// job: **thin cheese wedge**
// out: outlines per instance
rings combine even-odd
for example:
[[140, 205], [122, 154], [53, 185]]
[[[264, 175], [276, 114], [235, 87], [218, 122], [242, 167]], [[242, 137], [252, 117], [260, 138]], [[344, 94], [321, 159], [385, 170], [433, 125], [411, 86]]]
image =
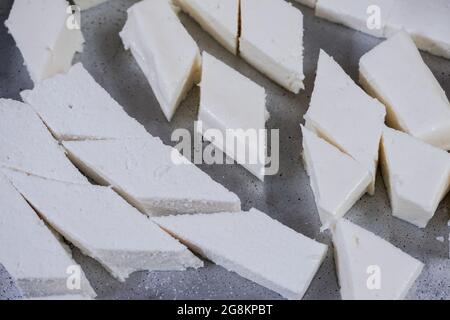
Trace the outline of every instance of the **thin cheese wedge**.
[[90, 185], [73, 184], [45, 179], [9, 170], [3, 170], [13, 184], [46, 222], [66, 239], [81, 250], [85, 254], [95, 259], [101, 264], [118, 280], [123, 281], [133, 272], [143, 270], [183, 270], [189, 267], [199, 268], [204, 264], [182, 245], [159, 228], [146, 217], [126, 202], [110, 188]]
[[336, 253], [335, 257], [341, 291], [342, 300], [397, 300], [404, 299], [424, 267], [423, 263], [410, 256], [383, 239], [368, 231], [342, 218], [333, 228], [333, 241]]
[[360, 81], [367, 91], [384, 102], [387, 108], [387, 122], [389, 126], [408, 133], [415, 137], [440, 148], [450, 150], [450, 103], [444, 91], [422, 58], [410, 36], [404, 32], [399, 33], [379, 45], [364, 55], [360, 61]]
[[71, 66], [73, 57], [76, 52], [81, 52], [84, 39], [80, 29], [75, 24], [71, 25], [69, 18], [70, 8], [68, 13], [69, 3], [65, 0], [15, 0], [8, 19], [5, 24], [15, 41], [17, 46], [21, 52], [31, 78], [35, 83], [59, 73], [66, 72]]
[[0, 166], [8, 167], [41, 176], [65, 181], [83, 183], [88, 183], [87, 179], [72, 165], [65, 155], [63, 150], [53, 138], [45, 126], [29, 105], [17, 101], [5, 99], [0, 99]]
[[[269, 116], [266, 107], [266, 96], [265, 89], [261, 87], [214, 57], [203, 51], [203, 66], [201, 88], [201, 98], [198, 118], [202, 126], [197, 128], [204, 137], [225, 153], [244, 167], [261, 180], [264, 180], [266, 161], [266, 138], [265, 124]], [[213, 134], [217, 130], [221, 132], [221, 136]]]
[[[69, 142], [64, 143], [70, 157], [82, 171], [99, 183], [105, 185], [110, 185], [133, 205], [149, 215], [160, 215], [203, 212], [240, 211], [240, 201], [237, 196], [213, 180], [209, 176], [183, 157], [177, 150], [162, 143], [160, 139], [151, 137], [146, 139], [131, 140]], [[180, 164], [175, 163], [173, 159], [180, 159]]]
[[[46, 226], [24, 199], [0, 172], [0, 260], [19, 288], [24, 297], [39, 297], [53, 295], [78, 294], [95, 297], [95, 294], [83, 272], [72, 258], [69, 249], [62, 244]], [[67, 286], [71, 273], [70, 268], [78, 267], [80, 287], [71, 289]]]
[[223, 46], [233, 54], [237, 55], [238, 45], [239, 6], [239, 0], [175, 0], [175, 2], [183, 11], [187, 13], [200, 24], [200, 26], [219, 42]]
[[75, 4], [79, 6], [81, 10], [86, 10], [92, 8], [101, 4], [109, 0], [74, 0]]
[[[241, 4], [241, 25], [240, 48], [239, 49], [241, 57], [275, 82], [293, 93], [297, 93], [304, 88], [303, 59], [303, 13], [289, 3], [283, 0], [240, 0]], [[270, 21], [276, 21], [276, 23], [270, 23]]]
[[128, 19], [120, 35], [126, 49], [130, 49], [133, 55], [149, 82], [167, 120], [171, 120], [178, 106], [195, 83], [199, 82], [201, 59], [198, 46], [181, 23], [170, 0], [142, 0], [128, 9]]
[[246, 278], [272, 290], [289, 299], [301, 299], [321, 264], [327, 252], [327, 246], [310, 239], [281, 224], [258, 210], [253, 209], [248, 212], [188, 215], [155, 218], [156, 223], [194, 250], [217, 264]]
[[76, 64], [64, 75], [58, 75], [42, 82], [33, 89], [24, 91], [21, 94], [23, 100], [31, 105], [58, 140], [90, 140], [139, 137], [147, 137], [148, 133], [142, 125], [128, 115], [123, 109], [94, 79], [81, 64]]
[[312, 132], [302, 126], [303, 140], [303, 157], [308, 174], [310, 178], [310, 182], [315, 198], [316, 204], [323, 227], [323, 229], [328, 228], [330, 224], [344, 216], [347, 212], [366, 192], [372, 180], [370, 173], [358, 162], [332, 145], [320, 138]]
[[434, 215], [440, 202], [445, 196], [449, 190], [450, 186], [450, 155], [444, 151], [427, 144], [404, 133], [389, 128], [385, 128], [382, 140], [382, 152], [381, 161], [383, 174], [390, 198], [393, 215], [409, 222], [421, 228], [425, 227]]
[[371, 174], [372, 182], [369, 188], [369, 193], [374, 194], [378, 157], [379, 145], [384, 125], [385, 113], [385, 107], [379, 102], [369, 96], [359, 87], [353, 81], [335, 61], [322, 50], [319, 59], [314, 89], [309, 109], [304, 117], [306, 121], [306, 127], [310, 129], [329, 142], [361, 163]]

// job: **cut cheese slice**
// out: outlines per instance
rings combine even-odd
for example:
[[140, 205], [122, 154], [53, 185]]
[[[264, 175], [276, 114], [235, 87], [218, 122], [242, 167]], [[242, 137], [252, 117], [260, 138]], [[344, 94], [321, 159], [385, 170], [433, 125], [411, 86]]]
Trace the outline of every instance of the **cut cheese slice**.
[[24, 174], [16, 171], [4, 170], [11, 182], [43, 218], [53, 228], [85, 254], [95, 259], [107, 269], [118, 280], [123, 281], [133, 272], [143, 270], [183, 270], [189, 267], [197, 268], [202, 266], [202, 262], [197, 258], [185, 247], [165, 233], [156, 225], [126, 202], [110, 188], [90, 185], [71, 184]]
[[182, 25], [170, 1], [166, 0], [142, 0], [128, 9], [128, 19], [125, 26], [120, 35], [126, 49], [130, 49], [133, 55], [149, 82], [166, 118], [170, 121], [180, 103], [194, 84], [199, 82], [201, 59], [198, 46]]
[[338, 23], [362, 32], [378, 37], [383, 37], [395, 0], [317, 0], [315, 15], [333, 22]]
[[75, 4], [79, 6], [81, 10], [86, 10], [92, 8], [101, 4], [109, 0], [74, 0]]
[[232, 53], [236, 55], [238, 48], [238, 36], [239, 14], [239, 0], [175, 0], [175, 3], [182, 8], [181, 9], [187, 13], [200, 24], [200, 26], [218, 41], [223, 46]]
[[146, 129], [127, 114], [123, 109], [94, 79], [81, 64], [75, 64], [66, 75], [58, 75], [42, 82], [32, 90], [23, 91], [21, 95], [23, 100], [31, 105], [58, 140], [88, 140], [135, 137], [148, 137]]
[[0, 99], [0, 167], [3, 166], [19, 170], [41, 176], [71, 182], [88, 183], [87, 179], [72, 165], [65, 155], [63, 150], [53, 138], [45, 126], [29, 105], [17, 101], [5, 99]]
[[306, 127], [314, 131], [320, 136], [359, 162], [371, 173], [372, 182], [368, 193], [374, 194], [378, 157], [379, 145], [384, 125], [385, 109], [381, 103], [369, 96], [359, 87], [352, 80], [335, 61], [322, 50], [320, 53], [314, 90], [312, 96], [310, 106], [305, 116]]
[[303, 157], [310, 180], [320, 218], [324, 229], [329, 227], [330, 224], [344, 216], [347, 212], [362, 196], [367, 190], [372, 180], [370, 173], [359, 163], [355, 160], [335, 147], [319, 137], [307, 129], [302, 126], [303, 140]]
[[95, 296], [94, 292], [80, 268], [80, 288], [71, 290], [67, 286], [70, 275], [69, 270], [77, 265], [72, 258], [69, 249], [63, 246], [60, 242], [45, 225], [23, 198], [0, 172], [0, 260], [25, 297], [38, 297], [52, 295], [79, 294]]
[[[288, 90], [297, 93], [304, 88], [303, 59], [303, 13], [289, 3], [283, 0], [240, 0], [241, 4], [241, 21], [240, 54], [245, 60], [274, 81]], [[276, 21], [276, 23], [268, 23], [271, 21]]]
[[[265, 89], [261, 87], [225, 64], [203, 51], [203, 66], [201, 88], [201, 98], [198, 119], [201, 123], [201, 127], [197, 126], [204, 138], [212, 142], [214, 146], [225, 152], [228, 156], [242, 165], [258, 178], [264, 180], [266, 161], [266, 138], [265, 123], [269, 116], [266, 107], [266, 96]], [[218, 129], [221, 135], [215, 134]]]
[[445, 93], [432, 73], [423, 60], [414, 43], [407, 33], [401, 32], [382, 43], [363, 56], [360, 61], [360, 81], [367, 91], [384, 102], [387, 107], [387, 121], [390, 126], [408, 133], [419, 139], [446, 150], [450, 150], [450, 103]]
[[[68, 142], [64, 143], [71, 159], [89, 176], [99, 183], [111, 186], [133, 205], [149, 215], [158, 215], [203, 212], [240, 211], [240, 200], [236, 195], [214, 181], [205, 173], [184, 158], [176, 149], [165, 145], [157, 137], [137, 140], [92, 141], [78, 142]], [[174, 159], [185, 160], [179, 164], [174, 163]]]
[[439, 203], [450, 189], [450, 155], [444, 151], [429, 145], [406, 134], [389, 128], [385, 128], [382, 140], [382, 151], [381, 162], [384, 179], [389, 193], [393, 215], [423, 228], [427, 225], [429, 221], [434, 215]]
[[188, 215], [157, 218], [154, 219], [160, 226], [202, 255], [225, 268], [274, 291], [289, 299], [301, 299], [321, 264], [327, 252], [327, 246], [310, 239], [279, 223], [256, 209], [252, 209], [248, 212]]
[[65, 0], [15, 0], [8, 19], [5, 23], [16, 43], [23, 57], [31, 78], [36, 83], [55, 74], [65, 72], [70, 68], [74, 54], [77, 52], [81, 52], [84, 39], [79, 28], [69, 28], [69, 21], [70, 8], [68, 14], [69, 3]]
[[383, 239], [368, 231], [342, 218], [333, 229], [333, 239], [336, 255], [335, 259], [337, 267], [342, 299], [347, 300], [397, 300], [404, 299], [410, 289], [420, 274], [424, 266], [421, 262], [410, 256]]

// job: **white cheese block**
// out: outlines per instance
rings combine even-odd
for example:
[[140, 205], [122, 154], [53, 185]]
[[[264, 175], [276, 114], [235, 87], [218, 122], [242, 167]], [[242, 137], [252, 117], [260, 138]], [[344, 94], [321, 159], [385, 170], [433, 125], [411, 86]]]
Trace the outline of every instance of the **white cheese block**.
[[[203, 212], [240, 211], [240, 201], [237, 196], [212, 179], [205, 173], [184, 158], [176, 149], [165, 145], [157, 137], [137, 140], [92, 141], [78, 142], [68, 142], [64, 143], [71, 159], [89, 176], [99, 183], [111, 186], [133, 205], [149, 215], [158, 215]], [[178, 159], [184, 159], [183, 163], [177, 164], [173, 161], [174, 157]]]
[[0, 99], [0, 167], [7, 167], [45, 177], [57, 179], [71, 182], [88, 183], [87, 179], [76, 169], [65, 155], [63, 150], [54, 139], [45, 126], [29, 105], [17, 101], [5, 99]]
[[[386, 25], [388, 22], [390, 14], [396, 0], [317, 0], [315, 15], [333, 22], [338, 23], [362, 32], [378, 37], [383, 37], [385, 32]], [[379, 21], [369, 19], [374, 13], [371, 6], [377, 6], [379, 9]], [[372, 24], [375, 22], [379, 24]]]
[[201, 59], [198, 47], [196, 43], [182, 25], [170, 0], [142, 0], [128, 9], [128, 19], [120, 35], [126, 49], [130, 49], [133, 55], [149, 82], [166, 118], [170, 121], [180, 103], [194, 84], [199, 82]]
[[175, 0], [176, 5], [180, 6], [183, 11], [187, 13], [200, 24], [200, 26], [219, 42], [223, 46], [232, 53], [237, 55], [238, 45], [239, 7], [239, 0]]
[[115, 277], [122, 282], [133, 272], [143, 270], [184, 270], [189, 267], [199, 268], [204, 264], [197, 258], [184, 246], [168, 235], [146, 217], [126, 202], [110, 188], [91, 185], [74, 184], [46, 179], [9, 170], [3, 170], [13, 184], [46, 222], [66, 239], [81, 250], [85, 254], [96, 260]]
[[421, 262], [410, 256], [383, 239], [368, 231], [342, 218], [333, 228], [333, 241], [336, 255], [335, 257], [341, 291], [342, 300], [397, 300], [404, 299], [410, 289], [420, 274], [424, 266]]
[[[197, 128], [204, 137], [229, 156], [247, 169], [262, 181], [264, 180], [266, 161], [266, 138], [265, 123], [269, 116], [266, 107], [266, 96], [265, 89], [252, 81], [206, 52], [203, 52], [203, 64], [199, 113], [198, 120], [202, 122], [201, 128]], [[220, 131], [221, 135], [214, 134], [216, 130]], [[231, 142], [235, 141], [236, 146]], [[245, 154], [241, 152], [245, 149]]]
[[372, 180], [370, 173], [359, 163], [355, 160], [302, 126], [303, 140], [303, 158], [310, 180], [311, 187], [314, 193], [316, 204], [323, 227], [323, 229], [328, 228], [330, 224], [344, 216], [347, 212], [366, 192]]
[[[304, 88], [303, 59], [303, 13], [289, 3], [283, 0], [240, 0], [241, 6], [241, 17], [240, 54], [245, 60], [274, 81], [288, 90], [297, 93]], [[276, 21], [276, 23], [268, 23], [271, 21]]]
[[297, 2], [307, 6], [311, 8], [314, 8], [316, 6], [317, 0], [294, 0]]
[[88, 140], [136, 137], [147, 137], [148, 133], [142, 125], [128, 115], [123, 109], [94, 79], [81, 64], [76, 64], [65, 75], [57, 75], [40, 83], [32, 90], [23, 91], [21, 95], [23, 100], [31, 105], [58, 140]]
[[81, 9], [82, 10], [86, 10], [101, 4], [109, 0], [74, 0], [75, 4], [79, 6]]
[[67, 11], [69, 4], [66, 0], [15, 0], [8, 19], [5, 24], [16, 43], [23, 57], [29, 73], [32, 80], [36, 83], [55, 74], [65, 72], [70, 68], [75, 52], [81, 52], [84, 39], [80, 30], [75, 28], [69, 30], [68, 25], [70, 17]]
[[70, 275], [70, 268], [77, 265], [71, 256], [70, 250], [64, 246], [59, 241], [46, 226], [24, 199], [0, 172], [0, 260], [25, 297], [38, 297], [52, 295], [81, 294], [95, 296], [94, 292], [81, 269], [80, 278], [80, 289], [70, 290], [67, 285]]
[[369, 96], [357, 85], [353, 81], [335, 61], [321, 49], [318, 65], [314, 90], [312, 94], [310, 106], [305, 116], [306, 127], [314, 131], [320, 136], [362, 164], [371, 174], [372, 182], [369, 188], [369, 193], [374, 194], [378, 157], [379, 145], [382, 133], [386, 111], [382, 104]]
[[418, 48], [431, 53], [435, 55], [450, 58], [450, 1], [446, 0], [435, 0], [431, 1], [415, 0], [396, 0], [389, 18], [389, 22], [386, 29], [385, 36], [390, 37], [399, 31], [404, 30], [410, 34], [414, 40]]
[[154, 219], [160, 226], [189, 246], [194, 250], [217, 264], [246, 278], [272, 290], [289, 299], [301, 299], [321, 264], [327, 252], [327, 246], [310, 239], [285, 226], [256, 209], [252, 209], [248, 212], [188, 215], [157, 218]]
[[382, 143], [382, 152], [381, 161], [383, 174], [390, 198], [393, 215], [409, 222], [423, 228], [434, 215], [440, 201], [444, 198], [450, 187], [450, 156], [447, 152], [429, 145], [402, 132], [391, 129], [386, 127], [383, 134]]
[[406, 132], [426, 142], [450, 151], [450, 103], [439, 83], [423, 60], [414, 43], [407, 33], [400, 32], [379, 45], [364, 55], [360, 61], [360, 81], [367, 91], [384, 102], [387, 108], [387, 122], [389, 126]]

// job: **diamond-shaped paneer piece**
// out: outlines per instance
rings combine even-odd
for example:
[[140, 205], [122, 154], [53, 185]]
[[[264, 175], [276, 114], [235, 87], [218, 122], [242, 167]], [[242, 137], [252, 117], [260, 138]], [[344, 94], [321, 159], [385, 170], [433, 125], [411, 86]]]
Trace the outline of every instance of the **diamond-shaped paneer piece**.
[[81, 52], [84, 41], [83, 36], [79, 28], [68, 28], [68, 22], [69, 16], [67, 12], [70, 4], [65, 0], [16, 0], [13, 4], [9, 17], [5, 24], [16, 43], [23, 57], [31, 78], [35, 84], [58, 73], [66, 72], [71, 66], [73, 57], [76, 52]]
[[314, 89], [311, 100], [310, 106], [305, 116], [306, 127], [358, 161], [369, 171], [372, 177], [372, 182], [369, 188], [369, 193], [374, 195], [376, 174], [377, 170], [379, 145], [382, 133], [386, 111], [382, 104], [368, 95], [358, 86], [354, 82], [335, 61], [321, 49]]
[[[265, 89], [217, 59], [206, 52], [203, 52], [203, 62], [200, 105], [198, 119], [202, 126], [197, 128], [201, 134], [215, 146], [242, 165], [263, 182], [265, 174], [267, 138], [265, 128], [265, 123], [269, 116], [266, 107], [266, 96]], [[214, 133], [218, 130], [222, 134], [219, 136]], [[236, 143], [230, 143], [231, 139]]]
[[[282, 0], [240, 0], [241, 6], [241, 29], [239, 53], [246, 61], [275, 82], [293, 93], [297, 93], [304, 88], [303, 59], [303, 14], [291, 4]], [[276, 21], [276, 23], [270, 23], [270, 21]]]
[[147, 137], [148, 133], [142, 125], [128, 115], [123, 109], [94, 79], [80, 63], [75, 65], [65, 75], [57, 75], [40, 83], [31, 90], [21, 92], [22, 99], [30, 104], [58, 140], [90, 140], [124, 138]]
[[393, 215], [422, 228], [426, 226], [435, 213], [440, 202], [450, 189], [450, 156], [447, 152], [427, 144], [407, 134], [386, 127], [383, 133], [381, 152], [381, 161], [383, 176], [390, 198]]
[[175, 0], [176, 5], [180, 6], [182, 10], [190, 15], [197, 23], [223, 46], [233, 54], [237, 55], [238, 45], [239, 9], [239, 0], [210, 0], [206, 1], [202, 0]]
[[302, 126], [303, 140], [303, 157], [307, 172], [310, 178], [310, 183], [314, 194], [317, 207], [323, 228], [328, 228], [330, 224], [344, 216], [347, 212], [366, 192], [372, 180], [370, 173], [358, 162], [332, 145], [320, 138], [315, 134]]
[[337, 222], [332, 231], [336, 265], [339, 281], [342, 300], [403, 300], [423, 269], [424, 264], [410, 256], [383, 239], [345, 219], [341, 219]]
[[248, 212], [184, 215], [154, 218], [154, 221], [171, 234], [200, 254], [217, 264], [246, 278], [272, 290], [289, 299], [301, 299], [321, 264], [327, 252], [327, 246], [310, 239], [285, 226], [256, 209], [252, 209]]
[[189, 267], [199, 268], [204, 264], [197, 258], [184, 246], [170, 236], [124, 200], [110, 188], [101, 186], [74, 184], [42, 178], [4, 169], [5, 173], [18, 190], [48, 224], [70, 242], [77, 247], [85, 254], [96, 260], [115, 277], [122, 282], [133, 272], [144, 270], [184, 270]]
[[65, 155], [64, 151], [47, 129], [44, 124], [29, 105], [17, 101], [6, 99], [0, 99], [0, 167], [7, 167], [45, 177], [55, 179], [71, 182], [88, 183], [87, 179], [81, 174]]
[[97, 182], [104, 185], [110, 185], [134, 206], [149, 215], [159, 215], [193, 213], [205, 213], [227, 211], [240, 211], [240, 202], [239, 198], [190, 162], [189, 162], [175, 149], [162, 143], [160, 139], [154, 137], [145, 139], [113, 140], [74, 142], [65, 142], [64, 145], [68, 152], [69, 156], [80, 169]]
[[387, 122], [390, 127], [406, 132], [419, 139], [443, 149], [450, 150], [450, 103], [445, 93], [439, 83], [423, 60], [411, 37], [406, 32], [402, 31], [379, 45], [364, 55], [360, 61], [360, 81], [367, 91], [384, 102], [387, 108]]
[[77, 294], [94, 297], [95, 294], [84, 274], [80, 268], [80, 288], [69, 289], [67, 285], [71, 269], [80, 267], [72, 258], [70, 252], [45, 224], [20, 194], [0, 171], [0, 260], [3, 265], [17, 285], [24, 297], [38, 297], [54, 295]]
[[124, 28], [120, 33], [125, 48], [130, 50], [147, 79], [168, 121], [170, 121], [179, 105], [193, 85], [200, 81], [201, 58], [198, 46], [186, 30], [179, 19], [171, 1], [165, 0], [142, 0], [128, 9], [128, 18]]

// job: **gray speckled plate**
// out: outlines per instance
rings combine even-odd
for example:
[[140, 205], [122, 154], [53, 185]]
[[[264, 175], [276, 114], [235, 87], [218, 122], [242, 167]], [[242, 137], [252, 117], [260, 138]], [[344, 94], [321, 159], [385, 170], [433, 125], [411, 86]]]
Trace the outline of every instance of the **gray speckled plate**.
[[[203, 170], [240, 196], [244, 210], [255, 207], [297, 231], [330, 245], [330, 234], [319, 234], [319, 221], [308, 179], [301, 160], [301, 138], [299, 125], [308, 105], [313, 86], [317, 61], [320, 47], [332, 55], [353, 78], [357, 79], [359, 57], [378, 44], [380, 40], [314, 17], [312, 10], [294, 3], [305, 14], [305, 58], [306, 90], [295, 96], [276, 85], [240, 59], [227, 52], [194, 22], [182, 13], [181, 18], [187, 29], [198, 42], [201, 49], [206, 50], [266, 88], [268, 93], [268, 106], [271, 116], [267, 127], [280, 129], [280, 170], [278, 175], [268, 178], [264, 184], [240, 166], [200, 166]], [[151, 134], [158, 136], [166, 143], [174, 145], [170, 140], [171, 132], [178, 127], [187, 128], [192, 131], [199, 100], [198, 88], [193, 89], [180, 107], [171, 123], [166, 121], [146, 80], [130, 53], [124, 50], [118, 34], [125, 22], [127, 9], [135, 0], [112, 0], [82, 14], [82, 30], [86, 39], [84, 52], [76, 57], [76, 61], [81, 61], [96, 79], [128, 112], [145, 126]], [[347, 215], [349, 219], [382, 237], [406, 252], [426, 263], [425, 269], [409, 294], [409, 298], [450, 299], [450, 265], [448, 244], [450, 197], [445, 198], [428, 227], [424, 231], [391, 216], [389, 205], [382, 179], [378, 177], [376, 196], [364, 196]], [[75, 258], [83, 267], [100, 299], [279, 299], [279, 295], [210, 263], [206, 267], [196, 271], [176, 272], [141, 272], [133, 274], [126, 283], [120, 283], [115, 280], [93, 260], [84, 256], [75, 248]], [[3, 25], [3, 21], [7, 18], [12, 0], [1, 0], [0, 5], [0, 96], [18, 99], [20, 90], [32, 87], [20, 53]], [[334, 264], [332, 247], [326, 259], [313, 281], [304, 299], [340, 299]], [[422, 55], [450, 97], [450, 61], [427, 54]], [[443, 243], [437, 240], [440, 235], [446, 239]]]

